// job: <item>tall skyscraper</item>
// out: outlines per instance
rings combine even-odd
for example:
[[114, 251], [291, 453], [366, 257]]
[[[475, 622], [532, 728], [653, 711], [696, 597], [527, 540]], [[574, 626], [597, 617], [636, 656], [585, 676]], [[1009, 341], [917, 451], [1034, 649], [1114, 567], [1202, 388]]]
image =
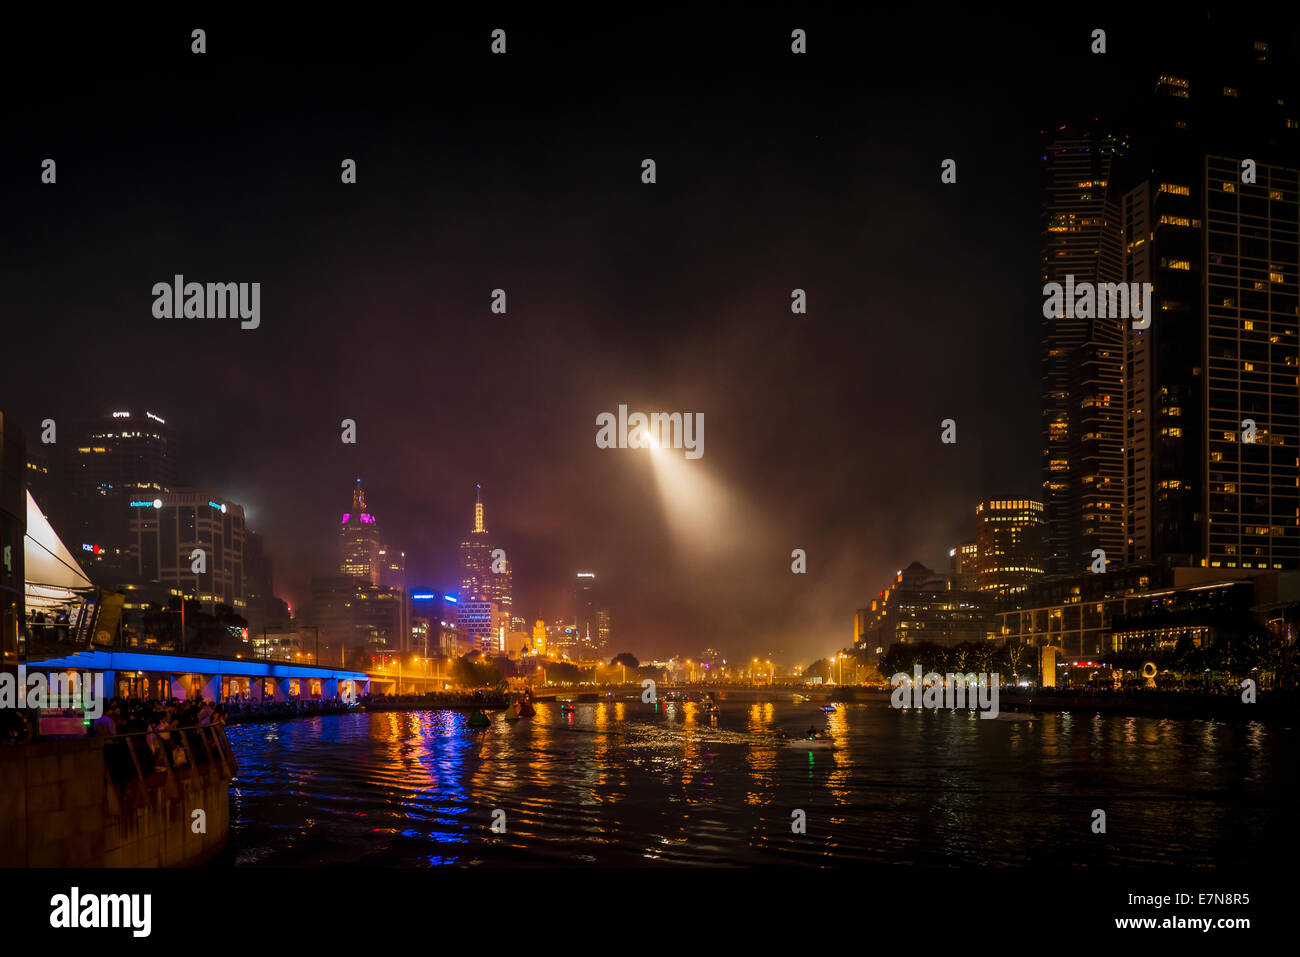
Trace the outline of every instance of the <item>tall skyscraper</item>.
[[153, 499], [178, 485], [178, 443], [176, 434], [162, 417], [150, 411], [119, 409], [91, 421], [71, 423], [58, 436], [51, 477], [49, 518], [56, 531], [74, 550], [85, 544], [100, 547], [98, 566], [110, 571], [130, 572], [138, 562], [129, 552], [134, 540], [130, 523], [136, 515], [129, 502]]
[[[1042, 387], [1042, 482], [1045, 507], [1045, 564], [1051, 573], [1077, 571], [1093, 547], [1107, 547], [1118, 559], [1124, 544], [1123, 428], [1122, 381], [1123, 345], [1122, 320], [1081, 315], [1071, 308], [1068, 314], [1043, 318]], [[1113, 181], [1115, 163], [1124, 150], [1125, 140], [1099, 126], [1060, 126], [1050, 137], [1043, 154], [1042, 250], [1041, 277], [1043, 283], [1117, 283], [1122, 275], [1122, 236], [1117, 186]]]
[[[462, 577], [460, 601], [494, 601], [508, 617], [513, 611], [513, 570], [504, 548], [492, 542], [485, 524], [485, 514], [480, 485], [476, 485], [477, 492], [473, 527], [468, 536], [460, 545]], [[494, 558], [494, 551], [500, 553]]]
[[1295, 64], [1276, 63], [1274, 43], [1262, 38], [1242, 38], [1225, 29], [1213, 57], [1202, 57], [1194, 71], [1172, 67], [1154, 79], [1140, 140], [1142, 162], [1124, 200], [1126, 279], [1155, 286], [1151, 327], [1126, 335], [1126, 380], [1128, 560], [1136, 563], [1165, 557], [1175, 564], [1233, 568], [1294, 569], [1300, 566], [1300, 323], [1297, 317], [1297, 274], [1300, 270], [1300, 150], [1300, 105], [1295, 98]]
[[491, 550], [484, 521], [484, 508], [482, 500], [481, 485], [476, 485], [477, 490], [473, 526], [468, 536], [460, 545], [462, 577], [459, 597], [461, 602], [489, 600], [491, 568]]
[[343, 513], [340, 525], [340, 574], [366, 581], [373, 585], [380, 585], [383, 572], [378, 524], [375, 516], [368, 510], [363, 486], [358, 476], [353, 487], [351, 510]]
[[581, 571], [576, 574], [574, 597], [574, 626], [578, 640], [584, 649], [600, 654], [608, 647], [611, 639], [611, 616], [605, 596], [597, 583], [595, 572]]
[[1031, 582], [1044, 574], [1043, 560], [1044, 548], [1044, 507], [1042, 503], [1026, 499], [981, 501], [977, 507], [977, 551], [978, 585], [980, 591], [1008, 595], [1021, 591]]

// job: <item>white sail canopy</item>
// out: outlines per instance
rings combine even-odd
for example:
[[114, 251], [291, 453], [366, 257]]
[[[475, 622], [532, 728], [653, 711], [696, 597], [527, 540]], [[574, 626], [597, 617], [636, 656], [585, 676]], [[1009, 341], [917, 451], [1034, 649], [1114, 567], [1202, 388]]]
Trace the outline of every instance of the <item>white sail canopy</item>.
[[78, 593], [94, 587], [75, 559], [58, 536], [28, 490], [27, 495], [26, 534], [24, 544], [25, 578], [25, 602], [28, 610], [59, 606], [80, 601], [85, 597]]

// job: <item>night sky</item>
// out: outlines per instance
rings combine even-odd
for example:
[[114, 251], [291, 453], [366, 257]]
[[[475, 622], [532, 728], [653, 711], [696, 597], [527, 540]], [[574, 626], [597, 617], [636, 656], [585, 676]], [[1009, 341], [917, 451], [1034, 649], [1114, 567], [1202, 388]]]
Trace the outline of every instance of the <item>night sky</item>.
[[[704, 649], [805, 661], [850, 643], [853, 613], [913, 559], [946, 571], [948, 547], [971, 537], [979, 498], [1039, 492], [1039, 131], [1115, 101], [1125, 66], [1149, 55], [1154, 41], [1117, 18], [1010, 26], [991, 19], [948, 20], [920, 6], [911, 19], [850, 22], [801, 14], [727, 21], [641, 10], [632, 27], [613, 16], [570, 22], [496, 14], [424, 25], [395, 20], [292, 25], [195, 17], [130, 25], [114, 20], [13, 31], [0, 58], [6, 96], [0, 189], [3, 216], [0, 404], [37, 440], [38, 422], [126, 408], [155, 410], [191, 440], [191, 478], [243, 504], [275, 561], [276, 591], [296, 608], [308, 600], [310, 575], [334, 571], [337, 520], [359, 475], [387, 540], [406, 551], [411, 585], [457, 588], [456, 546], [471, 525], [475, 482], [483, 483], [488, 527], [513, 562], [519, 614], [567, 615], [574, 571], [595, 570], [611, 593], [616, 647], [646, 657]], [[705, 456], [686, 465], [715, 506], [708, 527], [688, 529], [666, 516], [647, 451], [597, 449], [595, 417], [623, 403], [632, 410], [705, 413]], [[261, 328], [243, 332], [237, 320], [154, 319], [151, 287], [179, 273], [196, 282], [262, 282]], [[1087, 52], [1092, 27], [1108, 28], [1110, 53]], [[507, 29], [508, 55], [489, 54], [490, 30]], [[808, 30], [809, 54], [790, 54], [791, 28]], [[941, 419], [958, 420], [957, 446], [939, 443]], [[792, 288], [808, 291], [809, 315], [790, 314]], [[189, 53], [193, 27], [207, 28], [208, 54]], [[57, 159], [58, 184], [40, 184], [40, 161]], [[940, 184], [940, 161], [957, 159], [958, 184]], [[358, 445], [340, 443], [341, 419], [357, 420]], [[358, 184], [339, 183], [343, 158], [358, 161]], [[791, 574], [791, 549], [807, 550], [808, 575]], [[490, 291], [507, 291], [507, 315], [490, 313]], [[657, 161], [657, 184], [641, 184], [644, 157]]]

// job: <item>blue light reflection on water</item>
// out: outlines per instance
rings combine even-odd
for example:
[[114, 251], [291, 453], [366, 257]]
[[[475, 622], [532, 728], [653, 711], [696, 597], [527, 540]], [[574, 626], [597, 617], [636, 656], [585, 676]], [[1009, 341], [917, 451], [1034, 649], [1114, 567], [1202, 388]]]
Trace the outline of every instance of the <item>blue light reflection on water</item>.
[[[241, 767], [231, 790], [232, 842], [236, 864], [421, 866], [485, 864], [830, 864], [860, 861], [947, 866], [1162, 864], [1205, 866], [1277, 859], [1300, 848], [1298, 824], [1284, 806], [1296, 792], [1297, 746], [1292, 729], [1210, 721], [1048, 714], [1029, 722], [981, 721], [974, 712], [899, 712], [877, 705], [850, 705], [825, 716], [806, 703], [723, 704], [723, 714], [711, 720], [691, 704], [672, 702], [659, 708], [634, 702], [578, 704], [573, 715], [561, 715], [558, 704], [539, 703], [536, 718], [507, 723], [498, 713], [487, 731], [470, 730], [463, 712], [351, 714], [228, 729]], [[806, 752], [786, 748], [776, 732], [800, 735], [812, 722], [826, 727], [837, 750]], [[1091, 834], [1091, 811], [1107, 811], [1108, 834]], [[807, 834], [791, 833], [791, 813], [806, 811]], [[495, 809], [506, 812], [506, 833], [490, 831]]]

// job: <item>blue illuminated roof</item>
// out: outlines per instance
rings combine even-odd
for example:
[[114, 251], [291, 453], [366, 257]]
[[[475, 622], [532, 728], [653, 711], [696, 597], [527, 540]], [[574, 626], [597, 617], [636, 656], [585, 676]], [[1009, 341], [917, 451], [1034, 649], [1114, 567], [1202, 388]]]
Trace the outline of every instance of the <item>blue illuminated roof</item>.
[[77, 653], [64, 657], [25, 662], [28, 669], [79, 669], [99, 671], [133, 671], [235, 675], [240, 676], [286, 678], [310, 678], [367, 681], [370, 677], [363, 673], [284, 662], [200, 657], [97, 650]]

